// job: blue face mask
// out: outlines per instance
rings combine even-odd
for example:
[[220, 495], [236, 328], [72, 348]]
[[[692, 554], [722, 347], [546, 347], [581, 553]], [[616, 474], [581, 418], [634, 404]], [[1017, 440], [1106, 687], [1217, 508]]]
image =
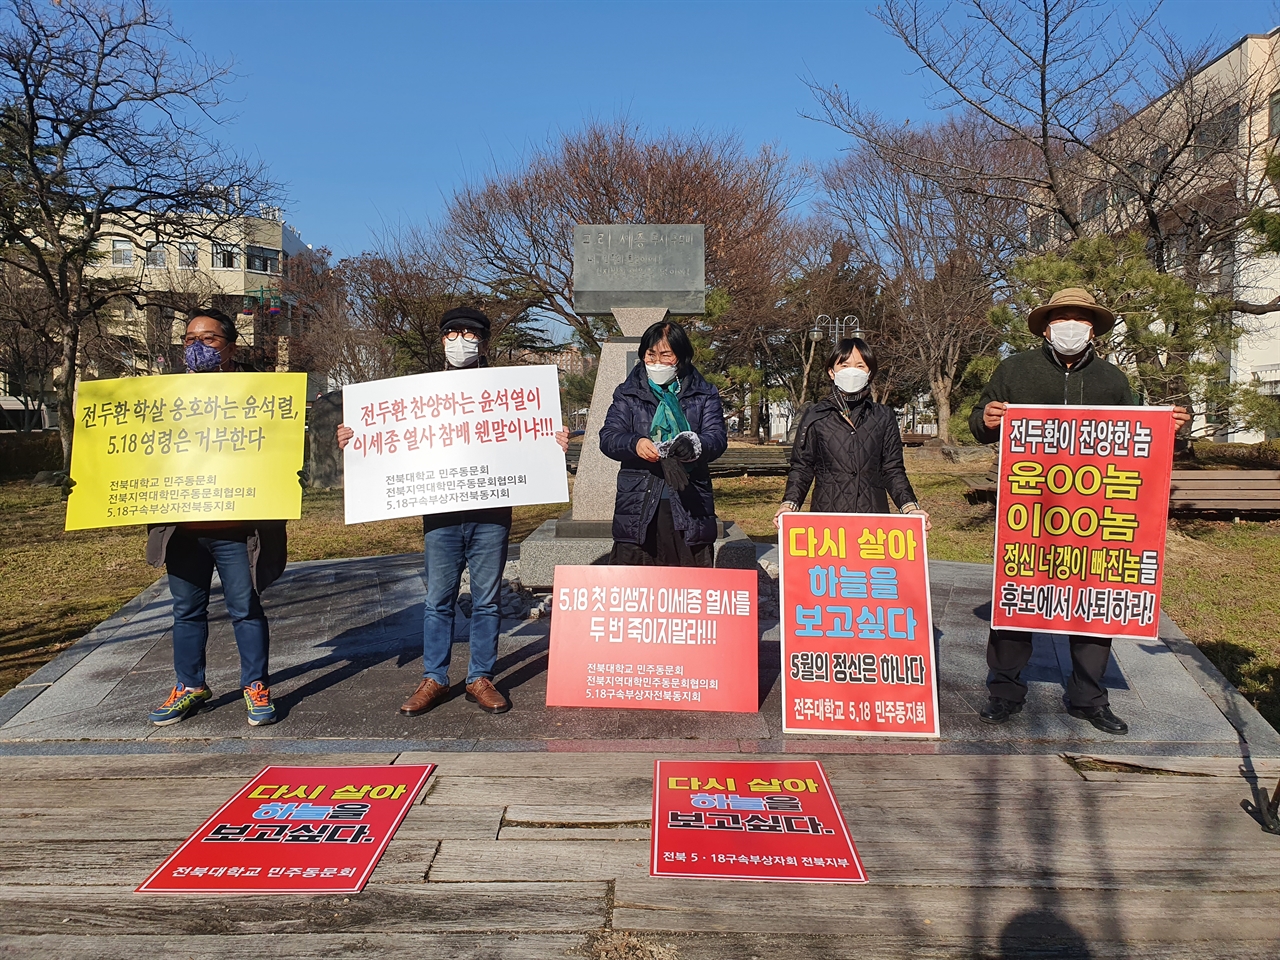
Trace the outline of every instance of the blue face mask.
[[185, 363], [188, 371], [193, 373], [204, 372], [212, 372], [218, 370], [223, 362], [221, 353], [215, 348], [200, 341], [196, 341], [185, 348]]

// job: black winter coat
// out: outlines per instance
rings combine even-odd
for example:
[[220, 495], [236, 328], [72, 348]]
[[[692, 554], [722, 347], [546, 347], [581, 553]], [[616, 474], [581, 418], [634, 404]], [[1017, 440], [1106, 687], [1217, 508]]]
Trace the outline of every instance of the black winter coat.
[[[645, 534], [658, 509], [665, 485], [661, 465], [641, 459], [635, 452], [638, 441], [649, 436], [658, 401], [649, 386], [644, 365], [637, 362], [626, 379], [616, 390], [600, 434], [600, 450], [609, 458], [620, 461], [612, 531], [615, 541], [639, 544], [645, 541]], [[675, 528], [691, 546], [713, 543], [718, 535], [712, 487], [707, 464], [719, 458], [728, 446], [720, 393], [694, 369], [681, 380], [678, 400], [692, 431], [698, 434], [702, 445], [702, 457], [695, 463], [686, 464], [690, 482], [683, 492], [671, 491], [670, 501]]]
[[996, 401], [1019, 404], [1052, 405], [1129, 406], [1136, 402], [1127, 378], [1121, 370], [1095, 355], [1092, 349], [1069, 370], [1046, 340], [1042, 346], [1008, 357], [999, 364], [970, 416], [969, 424], [972, 433], [981, 443], [994, 443], [1000, 439], [1000, 429], [987, 429], [983, 422], [983, 412], [988, 403]]
[[836, 398], [829, 397], [810, 407], [803, 417], [794, 442], [784, 499], [801, 507], [812, 483], [814, 490], [810, 509], [815, 512], [860, 513], [889, 513], [887, 494], [900, 506], [917, 500], [905, 470], [901, 435], [895, 415], [889, 407], [866, 400], [850, 407], [856, 430], [842, 417]]

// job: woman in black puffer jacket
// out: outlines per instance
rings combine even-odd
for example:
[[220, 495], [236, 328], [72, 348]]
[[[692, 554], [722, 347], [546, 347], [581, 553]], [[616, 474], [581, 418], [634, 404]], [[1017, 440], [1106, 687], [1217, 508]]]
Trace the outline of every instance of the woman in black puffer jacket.
[[870, 384], [878, 368], [874, 351], [861, 338], [840, 339], [827, 358], [827, 373], [832, 382], [832, 395], [812, 405], [803, 416], [795, 438], [783, 503], [774, 518], [777, 526], [783, 513], [798, 510], [813, 485], [811, 511], [834, 513], [888, 513], [890, 495], [902, 513], [922, 514], [929, 529], [928, 513], [920, 509], [905, 470], [901, 435], [893, 409], [871, 400]]

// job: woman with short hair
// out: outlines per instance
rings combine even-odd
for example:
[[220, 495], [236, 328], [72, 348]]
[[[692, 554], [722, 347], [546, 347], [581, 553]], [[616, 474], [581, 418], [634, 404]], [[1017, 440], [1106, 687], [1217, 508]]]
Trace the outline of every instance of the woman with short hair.
[[781, 514], [798, 510], [813, 486], [811, 511], [826, 513], [889, 513], [889, 496], [903, 514], [922, 514], [929, 529], [929, 514], [920, 508], [905, 470], [901, 434], [894, 410], [871, 399], [871, 383], [879, 369], [875, 352], [861, 337], [840, 339], [828, 355], [826, 369], [833, 386], [828, 397], [812, 405], [804, 414], [795, 437], [783, 503], [775, 514], [775, 526], [780, 525]]
[[600, 449], [607, 457], [620, 461], [612, 531], [614, 543], [610, 562], [623, 565], [712, 566], [718, 527], [708, 464], [720, 457], [728, 446], [720, 394], [693, 366], [694, 349], [684, 328], [677, 322], [663, 321], [649, 327], [640, 340], [640, 360], [615, 392], [600, 435]]

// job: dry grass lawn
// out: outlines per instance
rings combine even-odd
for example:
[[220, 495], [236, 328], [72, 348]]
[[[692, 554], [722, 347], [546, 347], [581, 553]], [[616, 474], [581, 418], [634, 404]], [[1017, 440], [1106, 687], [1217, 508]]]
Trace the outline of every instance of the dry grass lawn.
[[[62, 529], [64, 509], [57, 490], [14, 483], [0, 485], [0, 508], [8, 530], [0, 549], [0, 693], [8, 689], [71, 644], [159, 575], [143, 561], [145, 531], [138, 527], [66, 533]], [[1280, 523], [1177, 522], [1171, 523], [1165, 593], [1165, 610], [1274, 725], [1280, 726], [1280, 592]], [[928, 548], [935, 559], [991, 563], [994, 527], [992, 507], [966, 503], [963, 476], [987, 471], [986, 463], [952, 465], [909, 450], [907, 466], [917, 493], [934, 520]], [[411, 519], [347, 526], [342, 521], [342, 492], [309, 491], [304, 495], [302, 519], [290, 524], [290, 557], [297, 560], [394, 554], [421, 550], [421, 522]], [[774, 539], [772, 519], [782, 494], [783, 477], [750, 477], [716, 480], [717, 511], [760, 542]], [[517, 509], [513, 536], [519, 541], [542, 522], [567, 508], [565, 504]]]

